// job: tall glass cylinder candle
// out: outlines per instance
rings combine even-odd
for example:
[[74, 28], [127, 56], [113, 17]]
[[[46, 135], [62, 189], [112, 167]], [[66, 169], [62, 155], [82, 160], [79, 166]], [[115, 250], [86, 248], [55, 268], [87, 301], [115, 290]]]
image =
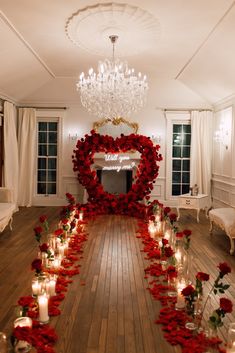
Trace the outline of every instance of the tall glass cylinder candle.
[[45, 295], [42, 295], [38, 296], [39, 314], [39, 321], [42, 323], [47, 323], [49, 322], [48, 307], [48, 297]]
[[[30, 352], [32, 347], [30, 343], [26, 341], [22, 340], [17, 340], [17, 338], [14, 342], [14, 352], [19, 352], [23, 353]], [[32, 328], [32, 319], [28, 317], [18, 317], [14, 322], [14, 328], [18, 327], [27, 327]]]
[[229, 324], [228, 332], [227, 343], [227, 348], [226, 352], [229, 353], [235, 353], [235, 324], [234, 322]]

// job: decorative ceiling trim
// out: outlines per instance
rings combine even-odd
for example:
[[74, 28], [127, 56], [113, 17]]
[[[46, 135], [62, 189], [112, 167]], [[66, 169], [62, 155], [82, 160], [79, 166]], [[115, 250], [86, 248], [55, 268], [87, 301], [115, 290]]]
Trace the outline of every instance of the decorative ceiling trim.
[[178, 73], [175, 78], [177, 80], [189, 65], [191, 63], [194, 58], [212, 35], [222, 22], [224, 19], [229, 13], [234, 6], [235, 5], [235, 1], [233, 1], [233, 2], [229, 7], [224, 14], [215, 25], [211, 30], [204, 40], [202, 42], [193, 54], [188, 60]]
[[54, 78], [56, 77], [54, 73], [52, 71], [47, 65], [36, 52], [31, 46], [24, 38], [21, 34], [14, 26], [10, 21], [1, 10], [0, 13], [0, 18], [9, 28], [20, 40], [36, 59], [44, 68], [50, 75], [50, 76]]
[[110, 35], [118, 35], [119, 39], [117, 47], [117, 53], [118, 57], [134, 55], [144, 52], [156, 45], [160, 37], [161, 32], [159, 22], [156, 17], [142, 8], [123, 3], [109, 2], [111, 3], [100, 3], [85, 7], [72, 14], [68, 19], [65, 26], [65, 30], [66, 34], [73, 44], [93, 54], [104, 56], [111, 55], [111, 50], [109, 38]]

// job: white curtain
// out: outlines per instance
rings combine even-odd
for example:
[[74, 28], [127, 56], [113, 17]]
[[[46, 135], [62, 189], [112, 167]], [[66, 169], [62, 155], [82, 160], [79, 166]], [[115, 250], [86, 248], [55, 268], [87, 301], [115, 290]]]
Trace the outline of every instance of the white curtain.
[[3, 174], [4, 186], [12, 190], [12, 195], [13, 201], [16, 205], [16, 210], [18, 209], [17, 205], [18, 197], [18, 180], [19, 176], [18, 161], [18, 146], [16, 132], [16, 108], [12, 103], [5, 101], [4, 104], [4, 167]]
[[199, 187], [199, 192], [211, 196], [211, 186], [212, 164], [212, 133], [213, 115], [211, 111], [191, 111], [191, 147], [190, 170], [190, 183], [192, 187], [196, 183]]
[[32, 108], [19, 108], [19, 113], [18, 138], [19, 154], [19, 205], [28, 207], [32, 205], [33, 189], [34, 174], [34, 170], [36, 154], [36, 110]]

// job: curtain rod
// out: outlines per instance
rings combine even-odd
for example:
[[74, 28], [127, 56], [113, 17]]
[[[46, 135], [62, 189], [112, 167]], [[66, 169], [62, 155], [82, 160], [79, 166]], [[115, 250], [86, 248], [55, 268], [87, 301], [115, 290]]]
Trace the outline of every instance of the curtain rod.
[[182, 109], [176, 108], [178, 109], [164, 109], [162, 110], [166, 112], [169, 111], [181, 111], [185, 112], [200, 111], [198, 112], [205, 111], [209, 111], [213, 112], [215, 110], [211, 109], [195, 109], [197, 108], [193, 109], [192, 108], [188, 109]]
[[17, 108], [33, 108], [37, 110], [65, 110], [68, 108], [66, 107], [41, 107], [25, 106], [17, 106]]

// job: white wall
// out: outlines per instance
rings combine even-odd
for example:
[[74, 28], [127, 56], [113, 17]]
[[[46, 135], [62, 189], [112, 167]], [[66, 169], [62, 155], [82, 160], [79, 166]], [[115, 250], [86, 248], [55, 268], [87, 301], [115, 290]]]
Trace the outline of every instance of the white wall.
[[[230, 99], [230, 100], [219, 105], [215, 109], [216, 111], [214, 117], [214, 132], [213, 149], [212, 172], [212, 189], [213, 207], [228, 207], [230, 206], [235, 207], [235, 125], [234, 123], [235, 99]], [[221, 126], [224, 126], [224, 132], [221, 141], [215, 137], [216, 131], [221, 131]]]

